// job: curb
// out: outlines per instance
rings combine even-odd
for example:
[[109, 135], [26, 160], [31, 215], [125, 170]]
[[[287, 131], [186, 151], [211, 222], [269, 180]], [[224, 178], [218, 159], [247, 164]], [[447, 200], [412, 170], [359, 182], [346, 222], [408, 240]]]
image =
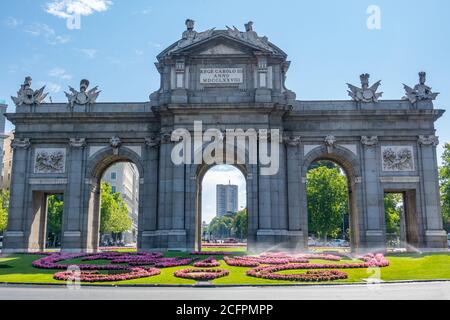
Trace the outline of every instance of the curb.
[[[273, 288], [280, 287], [284, 288], [289, 287], [293, 288], [300, 287], [313, 287], [317, 288], [321, 287], [340, 286], [353, 286], [374, 285], [366, 282], [344, 283], [305, 284], [261, 284], [257, 285], [253, 284], [230, 284], [218, 285], [210, 283], [198, 283], [192, 285], [160, 284], [80, 284], [80, 286], [84, 288], [205, 288], [209, 289], [218, 288]], [[4, 282], [0, 282], [0, 288], [5, 287], [14, 287], [18, 288], [25, 287], [37, 287], [67, 288], [67, 284], [51, 283], [26, 283]], [[450, 279], [435, 279], [433, 280], [402, 280], [381, 282], [375, 284], [380, 285], [409, 284], [434, 283], [450, 283]]]

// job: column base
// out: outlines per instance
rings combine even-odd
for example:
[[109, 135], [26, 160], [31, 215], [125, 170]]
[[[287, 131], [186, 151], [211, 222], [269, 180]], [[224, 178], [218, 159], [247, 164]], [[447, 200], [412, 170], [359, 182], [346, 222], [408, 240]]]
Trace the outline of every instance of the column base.
[[300, 252], [305, 250], [306, 248], [303, 231], [276, 230], [268, 229], [261, 229], [257, 231], [256, 238], [256, 243], [252, 244], [248, 249], [250, 252], [254, 253], [273, 250], [277, 251]]
[[140, 244], [138, 250], [141, 251], [163, 251], [170, 250], [183, 251], [187, 251], [194, 250], [194, 248], [187, 248], [187, 234], [186, 230], [156, 230], [154, 231], [143, 231], [138, 242]]
[[425, 236], [426, 248], [429, 249], [437, 249], [448, 250], [448, 239], [447, 232], [444, 230], [428, 230], [425, 232]]
[[353, 248], [353, 250], [352, 251], [360, 253], [369, 252], [382, 252], [386, 251], [386, 240], [385, 235], [382, 230], [367, 230], [365, 234], [365, 241], [361, 242], [358, 248]]

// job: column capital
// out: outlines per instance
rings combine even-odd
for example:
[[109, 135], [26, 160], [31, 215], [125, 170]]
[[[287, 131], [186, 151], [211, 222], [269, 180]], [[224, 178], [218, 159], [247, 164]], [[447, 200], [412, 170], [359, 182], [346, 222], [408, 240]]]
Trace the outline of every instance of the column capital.
[[69, 142], [69, 146], [73, 148], [84, 148], [86, 145], [86, 139], [84, 138], [70, 138]]
[[283, 141], [287, 146], [294, 147], [298, 147], [301, 143], [301, 138], [300, 136], [290, 135], [289, 136], [285, 136], [283, 137]]
[[162, 135], [161, 133], [160, 142], [162, 144], [171, 144], [172, 142], [171, 138], [171, 134], [169, 133], [163, 133]]
[[145, 145], [150, 148], [156, 148], [160, 146], [161, 142], [161, 138], [155, 135], [148, 137], [145, 138]]
[[431, 146], [435, 146], [439, 145], [439, 138], [433, 135], [426, 136], [424, 135], [420, 135], [418, 138], [418, 142], [420, 145]]
[[370, 147], [378, 145], [379, 142], [378, 137], [379, 136], [362, 136], [361, 139], [361, 143], [366, 146]]
[[15, 138], [11, 143], [11, 147], [14, 149], [28, 149], [31, 145], [30, 139], [29, 138], [25, 138], [19, 139], [20, 138]]

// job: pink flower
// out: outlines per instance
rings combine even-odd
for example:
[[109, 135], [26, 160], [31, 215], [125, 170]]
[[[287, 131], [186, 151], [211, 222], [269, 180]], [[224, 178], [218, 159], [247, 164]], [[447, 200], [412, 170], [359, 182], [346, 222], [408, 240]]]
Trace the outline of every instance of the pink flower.
[[174, 276], [177, 277], [187, 279], [197, 280], [204, 281], [216, 279], [222, 277], [229, 275], [229, 271], [224, 269], [181, 269], [183, 270], [178, 270], [174, 272]]

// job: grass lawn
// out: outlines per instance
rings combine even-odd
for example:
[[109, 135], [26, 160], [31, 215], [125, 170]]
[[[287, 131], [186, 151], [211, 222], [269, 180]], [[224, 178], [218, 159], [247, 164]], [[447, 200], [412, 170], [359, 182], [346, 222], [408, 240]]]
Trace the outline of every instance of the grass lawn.
[[231, 247], [223, 248], [217, 247], [219, 248], [211, 247], [204, 247], [203, 246], [202, 251], [206, 252], [217, 251], [231, 252], [236, 253], [245, 253], [247, 249], [245, 246], [241, 246], [243, 247]]
[[[438, 254], [408, 254], [388, 255], [387, 258], [390, 262], [390, 266], [381, 269], [381, 279], [385, 281], [410, 280], [441, 280], [450, 279], [450, 254], [440, 253]], [[0, 282], [15, 283], [55, 283], [64, 284], [64, 281], [58, 281], [53, 279], [53, 274], [58, 270], [46, 270], [33, 268], [31, 263], [42, 256], [21, 254], [18, 255], [12, 255], [5, 258], [0, 258]], [[213, 280], [212, 283], [218, 285], [250, 285], [273, 284], [294, 284], [299, 282], [267, 280], [249, 277], [244, 273], [250, 268], [240, 267], [233, 267], [226, 265], [224, 261], [220, 259], [221, 267], [230, 271], [230, 275], [226, 277]], [[185, 266], [161, 269], [161, 274], [157, 276], [113, 283], [102, 283], [105, 284], [130, 285], [134, 284], [185, 285], [191, 285], [196, 283], [196, 281], [177, 278], [173, 277], [173, 272], [177, 270], [187, 268]], [[344, 272], [348, 273], [348, 279], [331, 282], [334, 283], [351, 283], [360, 282], [364, 279], [370, 277], [371, 273], [366, 269], [345, 269]], [[177, 252], [167, 252], [165, 256], [189, 256], [189, 254]], [[63, 262], [74, 264], [81, 263], [80, 259], [76, 259]], [[105, 260], [103, 261], [81, 262], [84, 263], [103, 264], [109, 262]], [[282, 273], [304, 273], [303, 269], [298, 271], [282, 271]], [[311, 260], [311, 262], [328, 262], [319, 260]], [[344, 263], [349, 262], [349, 260], [343, 260], [338, 263]], [[216, 258], [222, 259], [221, 255]]]

